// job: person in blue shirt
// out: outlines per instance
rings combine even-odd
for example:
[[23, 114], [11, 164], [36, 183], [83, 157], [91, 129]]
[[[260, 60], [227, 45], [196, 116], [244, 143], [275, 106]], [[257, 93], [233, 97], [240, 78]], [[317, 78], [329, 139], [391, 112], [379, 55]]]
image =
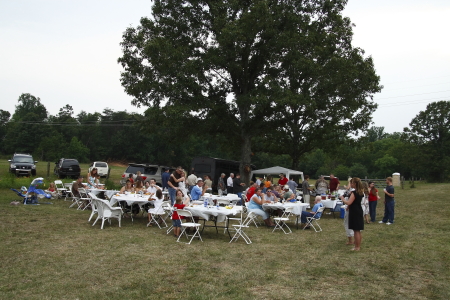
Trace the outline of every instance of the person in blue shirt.
[[[317, 213], [318, 209], [321, 207], [323, 207], [323, 205], [321, 202], [321, 196], [316, 196], [314, 203], [316, 203], [315, 204], [311, 212], [302, 211], [301, 218], [301, 223], [306, 224], [307, 222], [307, 217], [311, 217], [320, 218], [322, 213]], [[309, 225], [308, 227], [305, 227], [305, 229], [309, 229]]]
[[169, 188], [168, 183], [168, 182], [170, 178], [169, 169], [166, 169], [164, 173], [162, 175], [162, 186], [163, 190]]
[[203, 184], [204, 184], [203, 180], [199, 177], [197, 180], [197, 185], [194, 186], [191, 191], [191, 198], [193, 201], [196, 200], [200, 200], [201, 196], [203, 196], [205, 192], [205, 191], [203, 188]]
[[394, 221], [395, 203], [394, 194], [394, 190], [393, 181], [392, 177], [388, 177], [387, 176], [386, 181], [387, 186], [384, 190], [385, 196], [385, 213], [383, 219], [378, 223], [387, 223], [385, 224], [390, 225], [395, 222]]

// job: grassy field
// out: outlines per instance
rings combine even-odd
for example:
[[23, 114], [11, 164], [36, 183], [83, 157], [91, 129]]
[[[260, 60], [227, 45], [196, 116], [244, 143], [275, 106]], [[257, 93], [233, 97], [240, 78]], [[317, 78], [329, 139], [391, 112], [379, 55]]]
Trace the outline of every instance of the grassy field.
[[[342, 220], [326, 214], [321, 221], [323, 232], [293, 230], [292, 234], [286, 235], [281, 232], [272, 233], [270, 229], [252, 227], [247, 231], [254, 244], [247, 245], [241, 240], [230, 245], [224, 233], [216, 234], [213, 229], [205, 229], [202, 242], [196, 240], [190, 245], [176, 243], [174, 237], [155, 227], [146, 228], [146, 218], [137, 218], [133, 225], [130, 219], [124, 219], [120, 229], [114, 220], [101, 231], [98, 225], [92, 227], [87, 220], [91, 212], [68, 209], [70, 203], [58, 199], [51, 205], [10, 206], [10, 202], [19, 198], [7, 189], [12, 182], [15, 188], [26, 185], [27, 178], [13, 180], [7, 176], [7, 165], [0, 162], [0, 205], [1, 223], [0, 299], [253, 299], [450, 299], [450, 232], [448, 196], [450, 192], [450, 184], [416, 184], [416, 189], [396, 189], [396, 216], [394, 225], [368, 224], [363, 234], [362, 250], [358, 252], [349, 251]], [[114, 168], [112, 177], [118, 182], [123, 168]], [[384, 212], [381, 201], [378, 206], [378, 221]]]

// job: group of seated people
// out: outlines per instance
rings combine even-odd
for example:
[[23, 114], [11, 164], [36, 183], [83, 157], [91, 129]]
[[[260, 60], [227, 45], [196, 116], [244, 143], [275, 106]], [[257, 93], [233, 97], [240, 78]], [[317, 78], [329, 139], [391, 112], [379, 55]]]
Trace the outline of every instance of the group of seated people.
[[[247, 193], [247, 195], [249, 198], [248, 210], [262, 217], [267, 227], [274, 227], [275, 225], [272, 221], [268, 212], [263, 209], [262, 205], [265, 203], [275, 203], [279, 201], [287, 201], [296, 202], [295, 195], [291, 190], [290, 192], [289, 186], [285, 185], [284, 190], [279, 192], [272, 188], [266, 188], [264, 193], [262, 187], [256, 187], [252, 190], [250, 187]], [[317, 212], [319, 208], [323, 206], [321, 202], [321, 198], [319, 195], [315, 200], [313, 209], [309, 212], [305, 211], [302, 211], [301, 218], [301, 223], [306, 225], [307, 221], [307, 217], [314, 217], [319, 218], [321, 214]], [[273, 210], [274, 214], [279, 216], [283, 213], [281, 209]], [[306, 229], [310, 229], [307, 225]]]

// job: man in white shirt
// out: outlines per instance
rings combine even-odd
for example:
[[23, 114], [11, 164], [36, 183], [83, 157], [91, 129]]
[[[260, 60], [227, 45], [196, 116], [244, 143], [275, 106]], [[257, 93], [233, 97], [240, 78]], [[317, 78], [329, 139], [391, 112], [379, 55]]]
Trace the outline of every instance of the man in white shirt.
[[227, 193], [233, 193], [233, 183], [234, 173], [230, 173], [230, 175], [227, 180]]

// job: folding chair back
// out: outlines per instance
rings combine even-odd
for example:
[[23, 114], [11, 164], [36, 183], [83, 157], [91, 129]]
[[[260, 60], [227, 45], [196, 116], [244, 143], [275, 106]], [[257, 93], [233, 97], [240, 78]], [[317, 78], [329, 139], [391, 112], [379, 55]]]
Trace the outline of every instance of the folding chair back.
[[[193, 216], [191, 212], [187, 210], [177, 210], [177, 214], [181, 220], [181, 217], [185, 217], [186, 222], [185, 222], [181, 224], [182, 228], [181, 234], [179, 236], [177, 240], [178, 243], [180, 239], [183, 234], [184, 234], [189, 241], [188, 243], [186, 244], [190, 244], [195, 237], [197, 237], [203, 242], [201, 237], [200, 234], [199, 228], [201, 224], [195, 222]], [[189, 235], [185, 232], [187, 228], [192, 228], [194, 229], [194, 233], [193, 235]], [[189, 236], [191, 236], [191, 239], [189, 240]]]
[[241, 213], [241, 220], [240, 224], [233, 224], [233, 228], [236, 230], [235, 235], [231, 238], [230, 243], [239, 239], [239, 237], [242, 237], [247, 244], [251, 244], [252, 243], [250, 239], [244, 230], [247, 228], [249, 228], [249, 224], [253, 221], [256, 216], [253, 212], [250, 212], [244, 220], [242, 218], [243, 218], [243, 214]]
[[67, 196], [66, 195], [67, 190], [64, 186], [62, 181], [60, 180], [56, 180], [54, 181], [58, 196], [58, 198], [62, 198]]
[[[305, 218], [307, 219], [307, 221], [306, 226], [302, 229], [304, 229], [309, 226], [312, 226], [316, 233], [317, 232], [321, 232], [322, 230], [318, 221], [320, 220], [322, 214], [325, 209], [325, 206], [323, 206], [319, 208], [314, 216]], [[318, 217], [317, 215], [320, 213], [320, 214]], [[316, 227], [317, 225], [317, 229]]]

